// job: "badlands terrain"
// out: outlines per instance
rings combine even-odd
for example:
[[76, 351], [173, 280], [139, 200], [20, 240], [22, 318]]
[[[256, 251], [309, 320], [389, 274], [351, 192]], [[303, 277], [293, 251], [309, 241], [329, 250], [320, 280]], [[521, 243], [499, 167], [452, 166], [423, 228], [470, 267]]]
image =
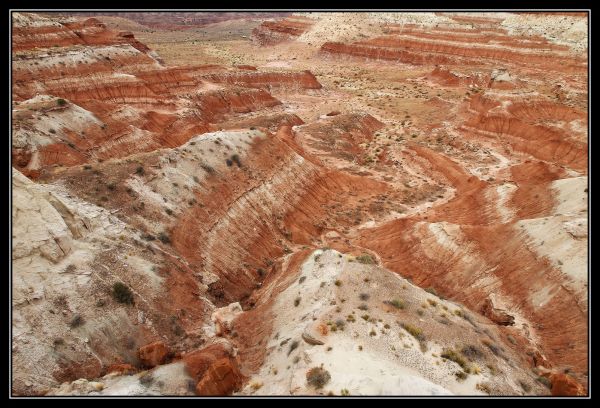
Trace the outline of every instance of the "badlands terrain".
[[186, 24], [135, 17], [12, 13], [12, 394], [20, 396], [65, 395], [478, 395], [586, 395], [588, 391], [588, 22], [586, 13], [318, 13], [207, 20], [193, 12]]

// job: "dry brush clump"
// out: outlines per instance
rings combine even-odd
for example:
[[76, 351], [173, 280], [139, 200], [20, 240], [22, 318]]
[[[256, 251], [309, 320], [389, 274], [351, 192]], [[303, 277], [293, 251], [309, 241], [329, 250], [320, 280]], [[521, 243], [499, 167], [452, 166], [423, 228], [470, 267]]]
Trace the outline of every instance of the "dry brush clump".
[[112, 295], [115, 300], [120, 303], [127, 304], [134, 304], [134, 299], [133, 294], [128, 286], [121, 282], [116, 282], [112, 288]]
[[330, 381], [331, 377], [330, 373], [322, 367], [313, 367], [306, 373], [307, 383], [314, 388], [319, 389], [326, 385]]

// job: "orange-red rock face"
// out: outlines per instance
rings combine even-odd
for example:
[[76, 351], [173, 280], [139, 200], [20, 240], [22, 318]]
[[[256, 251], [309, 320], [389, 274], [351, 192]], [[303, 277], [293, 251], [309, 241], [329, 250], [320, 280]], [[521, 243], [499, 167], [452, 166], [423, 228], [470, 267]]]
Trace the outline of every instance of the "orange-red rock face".
[[158, 341], [141, 347], [138, 351], [138, 356], [142, 365], [149, 368], [157, 366], [162, 364], [166, 361], [169, 351], [166, 345], [162, 341]]
[[299, 36], [308, 30], [314, 22], [310, 19], [297, 16], [287, 17], [287, 18], [274, 21], [266, 21], [253, 30], [253, 36], [260, 45], [271, 45], [291, 40]]
[[[346, 44], [337, 42], [325, 42], [321, 48], [322, 52], [329, 54], [343, 54], [377, 60], [388, 60], [417, 65], [435, 65], [439, 64], [467, 66], [471, 65], [502, 64], [520, 66], [528, 69], [549, 70], [565, 73], [584, 74], [587, 70], [587, 59], [583, 57], [575, 57], [567, 52], [568, 48], [561, 46], [554, 46], [544, 39], [531, 39], [527, 37], [518, 37], [505, 34], [486, 34], [476, 30], [466, 31], [442, 31], [438, 34], [435, 29], [425, 33], [423, 29], [388, 28], [388, 32], [393, 32], [394, 34]], [[490, 25], [499, 24], [502, 20], [489, 20]]]
[[[28, 134], [28, 140], [17, 146], [13, 154], [18, 169], [30, 176], [35, 176], [52, 165], [68, 166], [112, 158], [123, 157], [134, 153], [181, 145], [194, 135], [219, 127], [217, 123], [226, 121], [230, 115], [265, 110], [281, 103], [266, 90], [271, 88], [300, 89], [318, 89], [322, 86], [309, 71], [296, 73], [264, 72], [243, 68], [231, 69], [215, 66], [179, 67], [164, 67], [156, 56], [144, 45], [138, 42], [131, 33], [120, 33], [112, 31], [96, 19], [62, 23], [32, 15], [17, 14], [15, 18], [16, 32], [13, 38], [13, 93], [16, 101], [23, 102], [22, 106], [17, 105], [13, 116], [15, 129]], [[85, 110], [84, 114], [93, 116], [96, 124], [75, 129], [47, 117], [49, 110], [65, 110], [68, 115], [69, 108]], [[48, 95], [59, 99], [43, 104], [27, 102], [38, 95]], [[40, 143], [32, 143], [31, 137], [45, 139]], [[58, 105], [59, 100], [66, 100], [66, 104]], [[37, 107], [43, 111], [36, 116]]]
[[587, 395], [582, 385], [578, 383], [571, 377], [565, 374], [551, 374], [550, 379], [552, 386], [551, 390], [553, 396], [582, 396]]

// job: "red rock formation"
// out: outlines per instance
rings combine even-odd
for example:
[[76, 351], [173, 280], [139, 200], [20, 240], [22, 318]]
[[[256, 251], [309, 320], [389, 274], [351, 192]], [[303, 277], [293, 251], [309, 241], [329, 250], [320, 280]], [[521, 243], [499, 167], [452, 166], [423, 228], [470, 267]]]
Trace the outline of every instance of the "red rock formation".
[[550, 377], [551, 384], [552, 386], [551, 391], [553, 396], [583, 396], [587, 395], [587, 394], [583, 386], [567, 374], [551, 374]]
[[321, 85], [310, 71], [306, 71], [290, 73], [275, 73], [263, 72], [241, 71], [239, 72], [229, 71], [227, 72], [212, 74], [203, 77], [207, 80], [216, 83], [224, 83], [232, 85], [239, 85], [247, 87], [269, 88], [274, 87], [288, 87], [306, 89], [321, 89]]
[[188, 374], [197, 381], [196, 390], [197, 395], [213, 396], [220, 395], [228, 395], [239, 389], [242, 383], [243, 377], [238, 367], [237, 361], [230, 356], [230, 352], [221, 344], [214, 344], [203, 349], [194, 351], [183, 356], [183, 360]]
[[441, 42], [409, 37], [395, 36], [386, 36], [348, 44], [329, 42], [322, 45], [321, 51], [332, 54], [344, 54], [378, 60], [392, 60], [405, 63], [424, 65], [429, 64], [433, 65], [442, 64], [480, 65], [489, 62], [503, 62], [537, 68], [543, 70], [551, 70], [570, 73], [583, 73], [587, 71], [587, 61], [577, 58], [525, 51], [515, 48], [488, 46], [475, 46], [461, 42]]
[[[18, 35], [22, 53], [15, 58], [13, 124], [13, 164], [27, 174], [106, 210], [125, 224], [123, 246], [114, 245], [95, 261], [111, 266], [132, 255], [152, 264], [161, 290], [154, 298], [145, 276], [129, 276], [127, 264], [114, 269], [136, 289], [136, 309], [126, 310], [134, 321], [152, 320], [152, 331], [135, 333], [145, 343], [161, 336], [182, 358], [199, 395], [227, 395], [239, 389], [244, 376], [259, 369], [267, 352], [275, 296], [286, 287], [311, 249], [327, 245], [354, 254], [370, 251], [389, 269], [489, 317], [503, 333], [516, 335], [515, 348], [526, 364], [574, 369], [577, 379], [557, 379], [557, 393], [581, 393], [576, 381], [586, 377], [587, 308], [563, 271], [532, 248], [532, 240], [515, 222], [554, 214], [557, 203], [551, 182], [572, 176], [572, 170], [587, 174], [586, 114], [580, 106], [546, 98], [546, 88], [530, 100], [531, 79], [545, 69], [565, 76], [565, 99], [577, 88], [585, 61], [563, 56], [564, 47], [553, 48], [545, 39], [510, 36], [490, 19], [464, 21], [484, 27], [463, 30], [445, 26], [420, 37], [417, 27], [389, 28], [398, 35], [349, 44], [326, 43], [322, 54], [344, 54], [424, 65], [407, 83], [416, 87], [434, 82], [451, 88], [422, 102], [408, 97], [402, 104], [409, 112], [447, 111], [444, 121], [417, 117], [399, 131], [402, 136], [416, 128], [426, 134], [409, 142], [393, 137], [389, 125], [401, 117], [381, 109], [382, 119], [359, 113], [348, 114], [341, 108], [306, 124], [267, 91], [274, 86], [281, 93], [322, 88], [311, 72], [283, 73], [217, 66], [163, 67], [128, 33], [113, 34], [94, 19], [45, 28], [65, 45], [56, 49], [35, 50], [25, 28]], [[53, 376], [59, 381], [96, 377], [108, 370], [129, 371], [128, 364], [111, 365], [118, 350], [107, 350], [109, 341], [92, 345], [101, 362], [84, 357], [62, 361]], [[221, 343], [197, 349], [206, 339], [199, 331], [215, 308], [239, 301], [245, 310], [221, 334], [237, 348], [237, 354]], [[303, 24], [291, 22], [262, 25], [256, 35], [267, 42], [293, 38], [303, 32]], [[140, 363], [148, 368], [165, 362], [170, 352], [161, 341], [139, 348]], [[492, 71], [500, 60], [519, 80], [492, 81]], [[239, 137], [232, 132], [198, 138], [184, 146], [193, 136], [213, 130], [259, 128]], [[71, 51], [93, 56], [89, 64], [67, 64]], [[462, 92], [471, 86], [494, 89], [471, 95]], [[365, 146], [387, 137], [380, 150], [369, 151]], [[325, 90], [302, 96], [337, 99]], [[514, 188], [503, 199], [497, 188], [509, 184]], [[49, 100], [36, 97], [36, 92], [53, 95]], [[71, 119], [84, 116], [83, 125]], [[470, 38], [482, 39], [471, 46]]]
[[239, 390], [242, 384], [243, 378], [235, 361], [228, 358], [222, 358], [211, 364], [206, 372], [196, 386], [196, 394], [204, 396], [220, 396], [229, 395], [233, 392]]
[[146, 367], [153, 367], [159, 365], [164, 364], [167, 358], [169, 351], [166, 345], [162, 341], [158, 341], [139, 348], [138, 353], [138, 357], [142, 365]]
[[266, 21], [252, 31], [253, 36], [260, 45], [271, 45], [291, 40], [299, 36], [308, 30], [314, 23], [311, 19], [298, 16], [293, 16], [275, 21]]
[[[217, 122], [229, 120], [228, 115], [256, 111], [275, 106], [281, 103], [264, 89], [274, 87], [300, 89], [318, 89], [322, 87], [311, 72], [290, 73], [264, 72], [249, 69], [230, 70], [214, 65], [204, 65], [189, 67], [162, 67], [143, 44], [138, 43], [130, 33], [118, 33], [108, 29], [97, 18], [61, 24], [35, 15], [18, 15], [22, 25], [36, 24], [48, 30], [59, 30], [62, 37], [76, 39], [57, 48], [26, 50], [24, 36], [35, 42], [38, 34], [27, 26], [12, 39], [18, 44], [13, 73], [13, 90], [17, 98], [22, 101], [44, 94], [68, 100], [74, 108], [82, 107], [100, 120], [99, 124], [83, 129], [61, 128], [56, 136], [46, 134], [42, 137], [53, 139], [50, 144], [19, 146], [12, 152], [19, 169], [32, 177], [52, 165], [73, 166], [91, 161], [122, 157], [138, 152], [147, 152], [163, 147], [175, 147], [187, 142], [190, 137], [218, 127]], [[32, 124], [22, 126], [19, 117], [28, 112], [25, 108], [16, 111], [14, 118], [15, 129], [22, 127], [24, 131]], [[44, 131], [37, 128], [40, 123], [32, 121], [33, 128], [27, 129], [36, 134]], [[84, 56], [80, 60], [72, 58], [75, 54]], [[296, 119], [284, 123], [299, 124]], [[26, 103], [28, 110], [35, 105]]]
[[486, 299], [481, 307], [480, 312], [491, 320], [497, 324], [505, 326], [509, 326], [514, 325], [514, 317], [503, 311], [498, 309], [494, 308], [492, 301], [488, 298]]

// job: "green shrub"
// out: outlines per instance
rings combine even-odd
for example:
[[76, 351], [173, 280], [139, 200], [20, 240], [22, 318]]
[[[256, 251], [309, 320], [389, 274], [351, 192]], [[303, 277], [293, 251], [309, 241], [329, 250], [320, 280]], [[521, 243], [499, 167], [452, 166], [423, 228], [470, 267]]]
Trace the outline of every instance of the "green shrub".
[[57, 103], [59, 106], [63, 106], [67, 104], [67, 101], [61, 98], [59, 98], [58, 100], [57, 98]]
[[118, 303], [130, 304], [134, 304], [134, 298], [132, 293], [128, 286], [121, 282], [117, 282], [113, 285], [112, 292], [113, 297]]

